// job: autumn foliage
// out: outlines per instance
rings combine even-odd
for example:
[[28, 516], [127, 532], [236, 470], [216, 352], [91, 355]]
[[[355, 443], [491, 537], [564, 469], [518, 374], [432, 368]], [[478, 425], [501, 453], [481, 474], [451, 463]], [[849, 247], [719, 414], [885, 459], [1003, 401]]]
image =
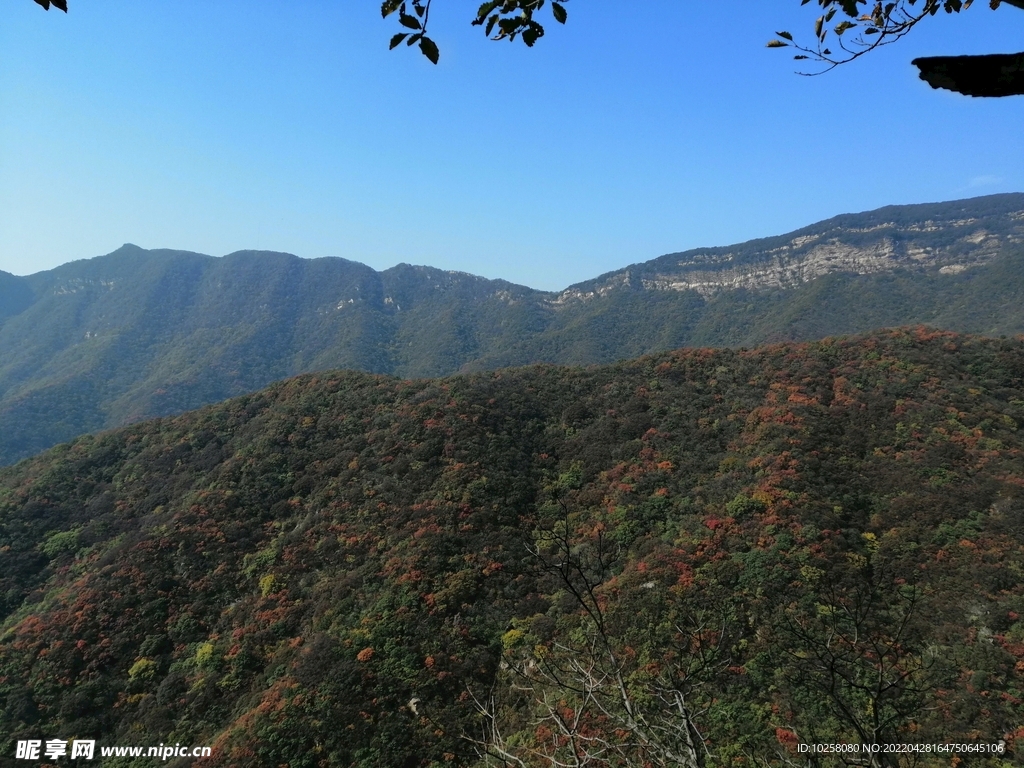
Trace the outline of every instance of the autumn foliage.
[[[201, 411], [85, 438], [0, 471], [0, 753], [13, 754], [12, 740], [68, 735], [114, 743], [214, 743], [215, 756], [193, 766], [310, 766], [551, 765], [553, 759], [595, 765], [793, 765], [799, 744], [997, 742], [1022, 752], [1024, 676], [1024, 339], [977, 339], [920, 328], [745, 351], [689, 349], [591, 369], [540, 366], [434, 380], [406, 381], [345, 371], [303, 376]], [[954, 754], [887, 757], [876, 765], [950, 765]], [[968, 764], [1001, 766], [1012, 757], [974, 757]]]

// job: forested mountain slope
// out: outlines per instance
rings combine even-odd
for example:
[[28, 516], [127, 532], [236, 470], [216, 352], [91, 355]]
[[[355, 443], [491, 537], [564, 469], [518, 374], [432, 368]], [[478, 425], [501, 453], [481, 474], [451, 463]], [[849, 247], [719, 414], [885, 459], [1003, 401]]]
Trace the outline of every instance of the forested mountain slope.
[[770, 341], [799, 340], [914, 323], [990, 335], [1024, 332], [1024, 194], [1006, 194], [949, 203], [884, 208], [870, 213], [840, 216], [784, 236], [660, 257], [553, 294], [460, 273], [402, 265], [380, 272], [344, 259], [303, 260], [283, 253], [241, 252], [219, 259], [177, 251], [147, 251], [133, 246], [23, 278], [0, 273], [0, 463], [9, 463], [81, 433], [181, 411], [257, 389], [292, 374], [340, 367], [405, 376], [432, 376], [540, 362], [579, 364], [604, 363], [682, 346], [750, 346]]
[[[688, 349], [588, 369], [542, 366], [412, 381], [347, 371], [302, 376], [203, 410], [77, 440], [0, 471], [0, 753], [11, 755], [15, 739], [73, 736], [111, 744], [213, 744], [216, 754], [191, 766], [482, 766], [485, 752], [531, 765], [601, 752], [609, 765], [804, 765], [799, 743], [895, 744], [996, 743], [1024, 751], [1024, 339], [981, 339], [919, 328], [751, 350]], [[951, 766], [952, 753], [877, 754], [875, 765]], [[960, 753], [969, 765], [1010, 766], [1017, 757]]]

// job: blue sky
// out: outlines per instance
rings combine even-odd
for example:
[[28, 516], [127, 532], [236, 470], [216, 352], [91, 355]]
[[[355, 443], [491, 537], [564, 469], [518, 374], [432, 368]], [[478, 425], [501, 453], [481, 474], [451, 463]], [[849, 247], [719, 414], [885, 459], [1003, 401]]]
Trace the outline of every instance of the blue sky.
[[958, 17], [940, 14], [902, 41], [819, 77], [798, 77], [790, 54], [764, 47], [779, 28], [807, 39], [817, 8], [794, 0], [649, 0], [570, 0], [568, 25], [551, 24], [536, 48], [488, 40], [469, 24], [477, 2], [434, 0], [432, 34], [442, 51], [436, 68], [412, 49], [386, 49], [398, 22], [380, 20], [378, 0], [103, 0], [71, 0], [70, 13], [45, 12], [29, 0], [2, 0], [0, 7], [0, 269], [22, 275], [109, 252], [126, 242], [220, 255], [247, 248], [285, 251], [305, 257], [339, 256], [383, 269], [400, 262], [430, 264], [553, 290], [659, 254], [782, 233], [833, 215], [897, 203], [927, 202], [1024, 189], [1024, 97], [980, 101], [928, 88], [908, 63], [914, 56], [1021, 50], [1024, 12], [1008, 6], [993, 12], [982, 1]]

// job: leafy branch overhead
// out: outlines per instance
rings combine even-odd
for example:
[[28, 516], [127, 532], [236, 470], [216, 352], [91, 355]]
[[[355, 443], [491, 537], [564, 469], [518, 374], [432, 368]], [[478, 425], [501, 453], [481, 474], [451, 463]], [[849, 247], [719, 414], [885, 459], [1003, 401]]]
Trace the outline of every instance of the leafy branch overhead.
[[[487, 36], [495, 40], [521, 38], [526, 45], [532, 47], [538, 39], [544, 35], [544, 28], [534, 17], [534, 13], [543, 8], [547, 0], [489, 0], [481, 5], [472, 24], [484, 27]], [[391, 50], [404, 42], [407, 46], [418, 44], [420, 51], [435, 65], [439, 58], [439, 49], [432, 39], [427, 36], [427, 24], [432, 0], [384, 0], [381, 8], [382, 16], [386, 18], [398, 12], [399, 24], [408, 31], [397, 32], [390, 40]], [[557, 22], [564, 24], [568, 18], [563, 2], [551, 1], [552, 15]]]
[[[770, 48], [795, 48], [795, 60], [810, 60], [822, 65], [818, 72], [800, 74], [820, 74], [857, 58], [877, 48], [900, 40], [921, 22], [942, 10], [951, 15], [970, 8], [972, 0], [816, 0], [823, 13], [813, 22], [814, 41], [807, 44], [798, 42], [789, 31], [781, 31], [766, 44]], [[975, 56], [922, 57], [911, 62], [920, 69], [920, 77], [936, 88], [943, 88], [973, 96], [995, 96], [1024, 95], [1024, 52]], [[485, 0], [477, 10], [471, 25], [483, 27], [488, 38], [496, 40], [519, 38], [530, 48], [545, 34], [545, 27], [534, 17], [549, 0]], [[427, 32], [432, 0], [383, 0], [381, 7], [382, 18], [397, 15], [401, 29], [391, 37], [390, 48], [418, 45], [422, 54], [437, 65], [440, 49]], [[563, 24], [567, 21], [566, 0], [550, 0], [551, 13], [556, 22]], [[1005, 4], [1024, 10], [1024, 0], [989, 0], [989, 6], [994, 10]], [[67, 0], [33, 0], [47, 10], [52, 5], [67, 12]], [[808, 5], [812, 0], [801, 0], [801, 5]]]
[[[768, 48], [794, 47], [799, 53], [793, 57], [797, 60], [813, 59], [825, 65], [825, 71], [857, 58], [874, 49], [898, 41], [924, 19], [944, 10], [948, 13], [957, 13], [970, 7], [972, 0], [924, 0], [918, 8], [918, 0], [902, 0], [888, 3], [876, 2], [871, 10], [867, 11], [868, 0], [817, 0], [825, 12], [814, 21], [814, 44], [806, 45], [795, 42], [793, 35], [785, 31], [777, 32], [778, 38], [769, 41]], [[833, 26], [829, 26], [838, 12], [845, 17]], [[990, 6], [997, 8], [1000, 0], [991, 0]], [[803, 6], [811, 0], [802, 0]]]
[[[797, 52], [793, 59], [815, 61], [824, 66], [819, 72], [802, 74], [819, 74], [855, 59], [877, 48], [900, 40], [921, 22], [942, 10], [949, 14], [959, 13], [972, 5], [973, 0], [901, 0], [886, 3], [863, 0], [817, 0], [824, 13], [813, 22], [814, 42], [809, 44], [798, 43], [789, 31], [781, 31], [766, 45], [770, 48], [794, 48]], [[919, 58], [913, 62], [921, 71], [921, 77], [935, 87], [941, 87], [972, 95], [1000, 96], [1021, 93], [1019, 60], [1024, 54]], [[994, 10], [1004, 3], [1024, 10], [1024, 0], [989, 0], [989, 7]], [[958, 64], [953, 75], [949, 72], [951, 64]], [[841, 19], [832, 25], [837, 13]], [[801, 4], [806, 6], [811, 0], [802, 0]]]
[[381, 7], [382, 16], [386, 18], [396, 12], [399, 14], [399, 23], [408, 31], [396, 33], [391, 39], [389, 48], [393, 49], [404, 41], [408, 47], [418, 43], [420, 50], [432, 63], [437, 64], [439, 57], [439, 50], [436, 44], [426, 34], [427, 25], [429, 18], [431, 0], [412, 0], [411, 6], [413, 13], [408, 12], [409, 4], [400, 0], [385, 0]]

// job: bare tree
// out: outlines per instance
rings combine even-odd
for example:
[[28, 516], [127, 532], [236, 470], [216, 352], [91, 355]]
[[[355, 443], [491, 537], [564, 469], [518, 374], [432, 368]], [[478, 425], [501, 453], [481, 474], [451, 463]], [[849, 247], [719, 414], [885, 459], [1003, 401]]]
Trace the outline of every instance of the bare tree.
[[941, 660], [942, 652], [922, 626], [922, 591], [910, 586], [887, 582], [884, 576], [872, 573], [868, 579], [845, 586], [832, 581], [824, 584], [812, 609], [793, 609], [784, 632], [790, 640], [782, 650], [789, 658], [780, 664], [833, 715], [851, 740], [860, 744], [860, 751], [845, 757], [848, 764], [883, 768], [898, 765], [897, 755], [883, 753], [881, 745], [901, 742], [907, 737], [906, 729], [927, 712], [931, 695], [946, 676]]
[[[713, 702], [705, 688], [729, 666], [737, 631], [725, 608], [682, 608], [667, 601], [658, 582], [641, 583], [613, 607], [602, 589], [619, 557], [619, 550], [600, 532], [587, 542], [575, 541], [567, 509], [562, 504], [563, 520], [539, 536], [531, 554], [575, 612], [549, 642], [531, 645], [529, 633], [514, 629], [496, 686], [486, 697], [475, 697], [481, 720], [481, 732], [473, 738], [485, 758], [500, 765], [565, 767], [650, 765], [703, 768], [712, 757], [701, 724]], [[528, 730], [534, 735], [530, 741], [512, 740], [506, 733]]]

